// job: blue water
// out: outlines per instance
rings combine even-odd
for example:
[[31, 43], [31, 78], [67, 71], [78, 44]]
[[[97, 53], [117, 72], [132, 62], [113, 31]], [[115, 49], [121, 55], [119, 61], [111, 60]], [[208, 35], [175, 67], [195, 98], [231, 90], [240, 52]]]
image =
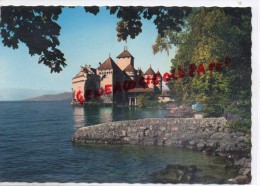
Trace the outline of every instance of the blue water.
[[0, 102], [0, 182], [101, 182], [105, 183], [110, 182], [143, 183], [152, 182], [151, 174], [163, 168], [168, 164], [178, 162], [184, 164], [195, 164], [202, 170], [200, 174], [208, 177], [207, 182], [222, 182], [223, 180], [234, 176], [237, 170], [233, 169], [227, 171], [224, 167], [228, 161], [217, 157], [207, 156], [198, 152], [170, 147], [121, 145], [95, 145], [79, 146], [71, 144], [71, 138], [76, 129], [81, 126], [125, 119], [136, 119], [150, 117], [164, 117], [168, 112], [163, 110], [132, 108], [92, 107], [83, 108], [81, 107], [71, 107], [69, 102]]

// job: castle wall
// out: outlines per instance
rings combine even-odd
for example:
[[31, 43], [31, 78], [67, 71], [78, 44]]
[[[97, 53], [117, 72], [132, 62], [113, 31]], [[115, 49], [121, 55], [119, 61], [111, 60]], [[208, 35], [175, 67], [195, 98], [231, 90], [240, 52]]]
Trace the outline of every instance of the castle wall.
[[155, 85], [155, 88], [158, 93], [162, 93], [162, 79], [159, 77], [158, 76], [159, 84]]
[[135, 73], [131, 72], [126, 72], [126, 74], [132, 79], [130, 80], [135, 80], [137, 76], [136, 77]]
[[[145, 75], [144, 77], [145, 79], [146, 84], [147, 82], [148, 88], [153, 88], [154, 90], [155, 86], [153, 82], [152, 84], [152, 80], [153, 76], [151, 75]], [[147, 77], [149, 76], [149, 78]], [[149, 82], [151, 83], [148, 83]]]
[[[99, 68], [92, 70], [87, 64], [85, 67], [81, 67], [81, 71], [77, 75], [72, 81], [72, 86], [74, 98], [75, 100], [77, 97], [77, 92], [80, 91], [82, 92], [82, 95], [86, 101], [95, 98], [100, 97], [104, 100], [111, 100], [111, 103], [120, 103], [118, 104], [126, 103], [127, 97], [127, 91], [126, 93], [127, 88], [142, 88], [140, 87], [150, 88], [154, 89], [155, 93], [161, 93], [162, 87], [162, 82], [160, 78], [160, 84], [156, 85], [153, 82], [153, 76], [151, 75], [145, 75], [144, 78], [141, 74], [137, 75], [136, 71], [132, 72], [132, 67], [130, 68], [130, 72], [123, 72], [128, 65], [132, 65], [134, 67], [134, 57], [120, 57], [117, 62], [118, 68], [114, 66], [114, 62], [111, 58], [110, 61], [105, 61], [103, 66]], [[100, 87], [104, 91], [102, 96]], [[109, 69], [107, 70], [97, 70], [99, 69]], [[124, 84], [124, 81], [127, 81], [127, 83]], [[132, 80], [131, 83], [128, 82]], [[102, 97], [107, 97], [103, 99]], [[152, 69], [152, 73], [154, 73]]]
[[[101, 70], [103, 71], [97, 70], [97, 73], [100, 77], [100, 88], [101, 86], [104, 90], [105, 88], [105, 86], [111, 84], [113, 85], [113, 70]], [[112, 91], [112, 88], [111, 89]]]
[[134, 67], [134, 61], [130, 58], [132, 57], [128, 57], [124, 58], [119, 58], [117, 62], [117, 64], [122, 71], [130, 64]]
[[123, 84], [125, 80], [130, 80], [128, 76], [127, 78], [123, 73], [124, 72], [116, 72], [118, 73], [114, 73], [113, 80], [113, 87], [115, 87], [118, 81], [121, 86], [121, 91], [117, 91], [119, 90], [113, 92], [113, 102], [116, 103], [122, 104], [122, 103], [126, 102], [126, 91], [123, 90]]
[[84, 96], [85, 84], [85, 83], [87, 79], [85, 76], [80, 76], [82, 77], [74, 78], [72, 81], [72, 91], [74, 92], [74, 96], [73, 99], [76, 99], [76, 94], [79, 90], [80, 91], [82, 92], [82, 96]]
[[107, 85], [112, 85], [112, 86], [108, 88], [111, 90], [111, 94], [105, 94], [100, 97], [103, 101], [105, 103], [112, 103], [113, 91], [113, 71], [112, 69], [110, 70], [97, 70], [97, 75], [98, 75], [100, 79], [100, 83], [98, 88], [103, 88], [104, 92], [106, 89], [105, 90], [106, 86]]

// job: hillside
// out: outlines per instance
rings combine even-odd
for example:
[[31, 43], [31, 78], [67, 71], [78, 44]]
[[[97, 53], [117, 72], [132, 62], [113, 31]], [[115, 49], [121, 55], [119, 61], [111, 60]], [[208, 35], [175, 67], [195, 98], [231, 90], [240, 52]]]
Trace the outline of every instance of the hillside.
[[55, 94], [49, 94], [36, 97], [27, 99], [23, 100], [25, 101], [60, 101], [71, 100], [72, 97], [72, 93], [70, 92], [63, 92], [65, 93]]
[[61, 91], [43, 90], [38, 89], [34, 89], [16, 88], [0, 88], [0, 101], [19, 101], [36, 97], [43, 95], [56, 94], [60, 93]]

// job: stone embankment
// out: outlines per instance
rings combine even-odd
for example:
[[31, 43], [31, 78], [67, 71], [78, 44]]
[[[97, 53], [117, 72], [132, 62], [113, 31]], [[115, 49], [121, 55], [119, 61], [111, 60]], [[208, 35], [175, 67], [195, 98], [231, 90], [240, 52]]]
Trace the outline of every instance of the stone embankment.
[[163, 118], [157, 119], [151, 119], [129, 120], [106, 123], [90, 126], [83, 127], [79, 129], [76, 132], [73, 137], [73, 142], [81, 144], [94, 143], [126, 144], [160, 145], [185, 147], [193, 149], [203, 150], [209, 154], [211, 150], [220, 155], [229, 153], [228, 156], [236, 156], [236, 151], [248, 153], [250, 149], [249, 145], [246, 143], [248, 139], [244, 133], [232, 131], [230, 128], [226, 127], [226, 120], [223, 118], [205, 118], [201, 119], [187, 118]]
[[[250, 137], [243, 133], [234, 131], [227, 127], [225, 118], [204, 118], [200, 119], [188, 118], [149, 118], [151, 119], [130, 120], [105, 123], [92, 126], [83, 127], [77, 130], [74, 135], [72, 141], [77, 144], [99, 143], [118, 144], [130, 144], [174, 146], [200, 150], [207, 154], [223, 156], [236, 160], [240, 160], [244, 157], [243, 162], [250, 162], [250, 150], [251, 148], [249, 143]], [[243, 177], [250, 177], [251, 173], [248, 163], [244, 163], [241, 166], [240, 172]], [[229, 180], [232, 182], [241, 182], [236, 180]]]

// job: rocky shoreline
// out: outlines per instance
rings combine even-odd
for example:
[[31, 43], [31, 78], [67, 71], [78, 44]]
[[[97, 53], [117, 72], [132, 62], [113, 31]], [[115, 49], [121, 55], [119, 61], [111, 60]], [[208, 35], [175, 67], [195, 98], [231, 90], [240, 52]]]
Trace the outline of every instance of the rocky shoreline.
[[149, 119], [132, 120], [112, 122], [83, 127], [77, 130], [73, 136], [72, 142], [76, 144], [102, 143], [113, 144], [127, 144], [150, 145], [157, 145], [172, 146], [192, 149], [200, 151], [209, 155], [223, 156], [233, 160], [235, 165], [240, 167], [237, 177], [229, 179], [228, 183], [246, 184], [251, 182], [251, 153], [250, 136], [241, 132], [236, 132], [227, 127], [225, 118], [204, 118], [200, 119], [188, 118], [147, 118]]

